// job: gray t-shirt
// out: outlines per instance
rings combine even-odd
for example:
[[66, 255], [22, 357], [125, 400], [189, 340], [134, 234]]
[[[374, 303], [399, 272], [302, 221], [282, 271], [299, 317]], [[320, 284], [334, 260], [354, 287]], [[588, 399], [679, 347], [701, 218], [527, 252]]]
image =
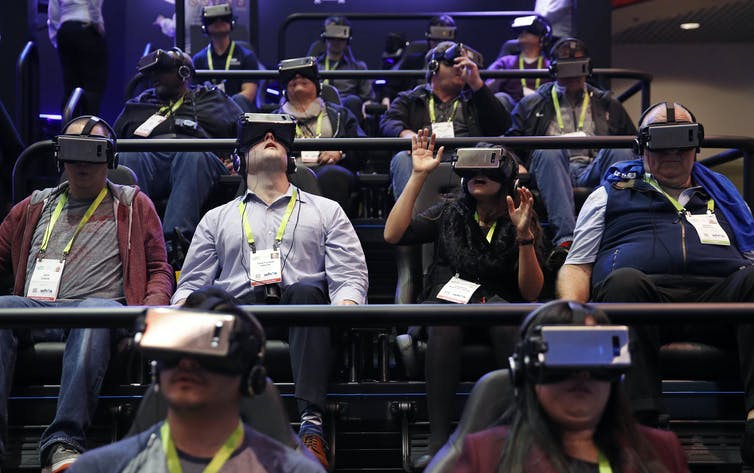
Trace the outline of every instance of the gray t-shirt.
[[[572, 104], [568, 98], [564, 93], [559, 93], [558, 96], [563, 125], [563, 129], [561, 131], [555, 114], [553, 120], [549, 123], [546, 134], [548, 136], [558, 136], [579, 131], [578, 124], [584, 102], [584, 93], [580, 94], [581, 98], [576, 104]], [[596, 154], [597, 150], [587, 149], [567, 149], [571, 162], [577, 162], [590, 163]], [[587, 106], [585, 113], [585, 117], [582, 131], [588, 136], [595, 136], [595, 123], [592, 116], [591, 106]]]
[[[117, 239], [117, 228], [114, 212], [114, 199], [109, 192], [76, 237], [65, 261], [65, 266], [60, 284], [57, 300], [81, 300], [87, 298], [103, 298], [125, 303], [123, 284], [123, 271]], [[73, 236], [76, 228], [94, 199], [82, 200], [71, 199], [70, 195], [52, 231], [45, 256], [45, 258], [62, 258], [64, 249]], [[29, 254], [24, 294], [28, 293], [28, 288], [36, 259], [40, 250], [44, 234], [61, 195], [57, 195], [44, 209], [35, 229]]]

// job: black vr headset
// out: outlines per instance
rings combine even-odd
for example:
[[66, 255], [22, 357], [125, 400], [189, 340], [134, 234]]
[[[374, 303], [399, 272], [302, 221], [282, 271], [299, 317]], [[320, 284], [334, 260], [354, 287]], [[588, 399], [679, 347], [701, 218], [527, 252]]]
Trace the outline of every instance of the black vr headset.
[[631, 359], [628, 346], [628, 327], [616, 325], [579, 326], [571, 325], [545, 325], [535, 327], [531, 334], [522, 342], [517, 352], [526, 366], [526, 374], [531, 384], [543, 384], [563, 381], [577, 371], [588, 371], [593, 378], [604, 381], [614, 381], [627, 372], [631, 365]]
[[663, 105], [666, 109], [667, 122], [655, 123], [642, 126], [639, 130], [634, 145], [634, 150], [637, 155], [642, 155], [645, 149], [653, 150], [684, 149], [696, 148], [697, 154], [700, 150], [700, 145], [704, 135], [704, 130], [701, 124], [696, 123], [696, 119], [692, 113], [686, 109], [691, 117], [692, 122], [676, 120], [674, 102], [661, 102], [650, 106], [641, 116], [639, 120], [640, 125], [651, 111]]
[[[290, 155], [296, 132], [296, 120], [292, 115], [286, 114], [243, 113], [239, 118], [237, 124], [237, 150], [244, 154], [253, 146], [263, 139], [268, 132], [272, 132], [278, 142], [286, 148], [288, 155], [286, 174], [294, 174], [296, 167], [295, 161]], [[246, 172], [246, 159], [237, 155], [234, 159], [234, 169], [243, 176]]]
[[[584, 42], [575, 38], [564, 38], [555, 43], [550, 52], [550, 57], [551, 63], [549, 67], [551, 77], [558, 78], [587, 77], [591, 75], [592, 71], [592, 65], [588, 50]], [[582, 57], [575, 57], [578, 52], [584, 53]]]
[[321, 86], [319, 76], [317, 59], [312, 56], [308, 57], [304, 57], [284, 60], [279, 63], [278, 68], [281, 87], [281, 91], [285, 91], [289, 82], [298, 74], [309, 79], [314, 82], [317, 88], [317, 94], [320, 94]]
[[440, 48], [439, 45], [427, 53], [427, 81], [438, 70], [441, 62], [449, 66], [453, 66], [455, 58], [465, 56], [477, 65], [481, 69], [483, 66], [483, 55], [472, 48], [462, 43], [454, 43], [445, 49]]
[[[109, 169], [117, 168], [117, 159], [115, 137], [115, 132], [107, 122], [95, 116], [81, 116], [73, 119], [64, 126], [62, 130], [67, 130], [72, 123], [79, 120], [88, 119], [80, 134], [61, 134], [53, 138], [54, 157], [59, 171], [62, 172], [62, 163], [70, 162], [102, 164], [106, 163]], [[97, 124], [103, 126], [108, 132], [109, 136], [91, 135], [92, 131]]]
[[194, 76], [195, 71], [193, 63], [190, 57], [179, 48], [175, 47], [167, 51], [162, 49], [158, 49], [140, 58], [137, 64], [137, 68], [139, 72], [145, 75], [150, 75], [175, 71], [180, 79], [184, 81]]
[[233, 15], [231, 4], [225, 3], [227, 4], [210, 5], [203, 7], [201, 20], [202, 24], [202, 31], [207, 34], [207, 27], [216, 20], [220, 19], [231, 24], [231, 28], [233, 28], [235, 24], [235, 18]]
[[262, 393], [266, 380], [266, 374], [262, 365], [265, 351], [265, 338], [263, 329], [253, 316], [247, 314], [243, 321], [239, 314], [197, 310], [164, 308], [150, 308], [145, 311], [145, 315], [139, 319], [134, 340], [144, 357], [156, 361], [158, 369], [172, 368], [178, 365], [182, 357], [189, 357], [197, 361], [201, 366], [209, 371], [229, 376], [241, 375], [243, 379], [241, 388], [243, 394]]

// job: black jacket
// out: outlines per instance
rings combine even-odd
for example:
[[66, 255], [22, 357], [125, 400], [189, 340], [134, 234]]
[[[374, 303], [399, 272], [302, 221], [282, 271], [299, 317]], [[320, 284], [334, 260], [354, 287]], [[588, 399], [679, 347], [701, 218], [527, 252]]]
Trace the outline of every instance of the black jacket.
[[[461, 92], [461, 112], [466, 119], [469, 132], [469, 136], [500, 136], [510, 127], [511, 117], [502, 104], [494, 95], [487, 86], [483, 86], [476, 92], [466, 89]], [[429, 115], [428, 102], [432, 89], [427, 85], [421, 85], [409, 91], [401, 92], [391, 105], [380, 121], [380, 134], [387, 137], [398, 137], [401, 131], [408, 129], [415, 132], [425, 127], [429, 128], [431, 124]]]
[[[506, 133], [507, 136], [546, 136], [548, 126], [555, 118], [555, 110], [551, 94], [551, 90], [555, 83], [545, 83], [537, 89], [536, 93], [523, 97], [512, 111], [512, 125]], [[631, 119], [620, 102], [612, 97], [610, 91], [604, 91], [586, 83], [587, 92], [590, 97], [591, 114], [595, 123], [595, 135], [600, 136], [625, 135], [636, 135], [636, 129]], [[528, 163], [528, 152], [519, 152], [519, 157]]]

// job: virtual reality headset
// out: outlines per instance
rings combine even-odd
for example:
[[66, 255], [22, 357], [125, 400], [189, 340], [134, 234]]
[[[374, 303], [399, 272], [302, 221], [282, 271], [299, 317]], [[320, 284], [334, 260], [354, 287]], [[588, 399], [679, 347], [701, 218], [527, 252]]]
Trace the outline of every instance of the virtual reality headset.
[[230, 375], [243, 375], [254, 360], [247, 359], [247, 350], [240, 346], [244, 339], [240, 334], [239, 320], [233, 315], [214, 312], [205, 312], [182, 309], [160, 308], [146, 309], [146, 314], [139, 322], [140, 327], [134, 337], [135, 342], [145, 358], [155, 360], [161, 365], [168, 367], [176, 366], [182, 357], [191, 357], [207, 370]]
[[209, 24], [218, 19], [224, 19], [229, 22], [231, 22], [233, 18], [233, 14], [232, 10], [231, 5], [226, 3], [227, 4], [220, 4], [216, 5], [206, 6], [202, 9], [202, 22], [205, 24]]
[[511, 27], [514, 32], [518, 32], [525, 31], [540, 37], [550, 37], [551, 28], [549, 24], [541, 17], [537, 15], [527, 15], [529, 16], [516, 17], [512, 23]]
[[430, 40], [441, 42], [442, 41], [454, 41], [456, 37], [457, 27], [453, 26], [430, 26], [428, 31], [426, 34], [426, 38]]
[[294, 117], [288, 114], [274, 114], [246, 113], [241, 115], [238, 121], [238, 132], [237, 145], [239, 149], [243, 151], [247, 150], [263, 139], [268, 132], [272, 132], [278, 142], [280, 142], [290, 153], [295, 135], [296, 122]]
[[586, 77], [590, 75], [592, 69], [590, 57], [580, 57], [578, 58], [567, 58], [554, 60], [550, 67], [551, 75], [556, 78]]
[[284, 60], [279, 63], [278, 68], [281, 85], [284, 89], [287, 87], [288, 82], [294, 78], [297, 73], [309, 79], [319, 87], [319, 76], [317, 59], [311, 56], [309, 57], [304, 57]]
[[166, 51], [161, 49], [157, 49], [139, 59], [137, 66], [139, 72], [146, 75], [155, 73], [172, 71], [177, 70], [184, 65], [175, 55], [179, 54], [175, 51]]
[[58, 135], [54, 140], [54, 151], [56, 158], [59, 162], [76, 162], [102, 164], [109, 163], [115, 147], [113, 139], [100, 136], [86, 135]]
[[350, 26], [346, 25], [340, 25], [333, 23], [329, 23], [331, 24], [326, 25], [322, 34], [322, 38], [327, 39], [350, 39], [351, 35]]
[[454, 45], [445, 50], [442, 56], [436, 60], [442, 61], [449, 65], [453, 65], [456, 57], [465, 56], [468, 58], [479, 67], [481, 68], [484, 63], [484, 58], [480, 52], [462, 43], [455, 43]]
[[694, 148], [699, 149], [703, 136], [703, 129], [700, 123], [684, 123], [672, 122], [670, 123], [658, 123], [645, 126], [640, 129], [638, 139], [642, 148], [646, 148], [650, 150], [681, 149]]
[[576, 326], [571, 325], [546, 325], [535, 328], [533, 333], [524, 343], [523, 359], [528, 360], [526, 370], [531, 382], [538, 384], [558, 382], [566, 379], [575, 372], [589, 371], [593, 378], [605, 381], [615, 380], [628, 371], [631, 365], [629, 346], [628, 327], [619, 325]]
[[484, 175], [497, 182], [501, 182], [508, 181], [515, 178], [517, 167], [515, 158], [511, 152], [504, 148], [500, 147], [485, 148], [477, 147], [475, 148], [461, 148], [457, 149], [457, 158], [453, 164], [453, 169], [456, 174], [463, 178], [469, 179], [480, 174]]

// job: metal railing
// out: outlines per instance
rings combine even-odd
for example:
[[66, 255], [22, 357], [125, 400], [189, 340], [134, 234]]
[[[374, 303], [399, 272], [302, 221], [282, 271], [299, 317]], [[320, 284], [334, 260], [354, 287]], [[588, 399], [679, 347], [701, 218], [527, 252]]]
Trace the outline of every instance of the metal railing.
[[[593, 75], [607, 78], [628, 79], [635, 79], [638, 81], [630, 86], [616, 97], [619, 101], [623, 102], [641, 91], [641, 107], [643, 111], [650, 106], [650, 86], [653, 79], [652, 74], [644, 71], [620, 68], [597, 68], [592, 71]], [[322, 79], [362, 78], [367, 79], [422, 78], [426, 75], [426, 70], [339, 70], [327, 71], [321, 70], [319, 74]], [[196, 71], [196, 78], [201, 79], [226, 79], [231, 78], [254, 79], [278, 79], [279, 73], [275, 70], [215, 70], [204, 69]], [[479, 71], [482, 78], [547, 78], [552, 76], [548, 69], [510, 70], [489, 70], [483, 69]]]
[[62, 118], [62, 123], [66, 124], [74, 118], [74, 114], [84, 94], [84, 89], [76, 86], [72, 92], [64, 107]]
[[22, 138], [25, 143], [33, 143], [39, 136], [38, 116], [39, 112], [39, 86], [39, 59], [37, 45], [32, 41], [28, 41], [19, 55], [16, 67], [16, 96], [18, 100], [17, 105], [16, 116]]
[[[273, 305], [243, 306], [244, 310], [254, 314], [263, 324], [271, 326], [308, 326], [323, 325], [343, 327], [382, 327], [394, 325], [467, 325], [518, 325], [528, 313], [537, 308], [540, 304], [511, 304], [429, 305], [417, 304], [337, 306], [327, 305]], [[674, 324], [694, 322], [703, 324], [738, 323], [754, 323], [754, 303], [596, 303], [592, 305], [605, 311], [613, 323], [634, 324]], [[144, 313], [145, 307], [125, 306], [121, 308], [44, 308], [0, 309], [0, 327], [24, 327], [29, 328], [50, 327], [59, 328], [80, 327], [103, 328], [133, 327], [136, 320]]]
[[[475, 146], [479, 141], [515, 148], [535, 149], [586, 148], [632, 148], [635, 136], [594, 136], [590, 137], [536, 136], [534, 137], [472, 137], [437, 139], [437, 145], [451, 147]], [[754, 164], [751, 159], [754, 154], [754, 137], [715, 135], [705, 137], [701, 145], [704, 148], [733, 149], [722, 154], [722, 158], [716, 156], [709, 158], [711, 163], [726, 162], [739, 157], [743, 158], [743, 197], [750, 207], [754, 208]], [[118, 151], [232, 151], [236, 146], [236, 139], [118, 139], [117, 144]], [[296, 139], [293, 144], [293, 150], [330, 150], [334, 149], [367, 150], [371, 149], [400, 150], [411, 149], [411, 138], [319, 138], [317, 139]], [[52, 140], [36, 142], [25, 149], [17, 161], [17, 166], [24, 161], [24, 155], [32, 155], [37, 153], [52, 152]], [[16, 179], [14, 167], [14, 202], [17, 201]]]

